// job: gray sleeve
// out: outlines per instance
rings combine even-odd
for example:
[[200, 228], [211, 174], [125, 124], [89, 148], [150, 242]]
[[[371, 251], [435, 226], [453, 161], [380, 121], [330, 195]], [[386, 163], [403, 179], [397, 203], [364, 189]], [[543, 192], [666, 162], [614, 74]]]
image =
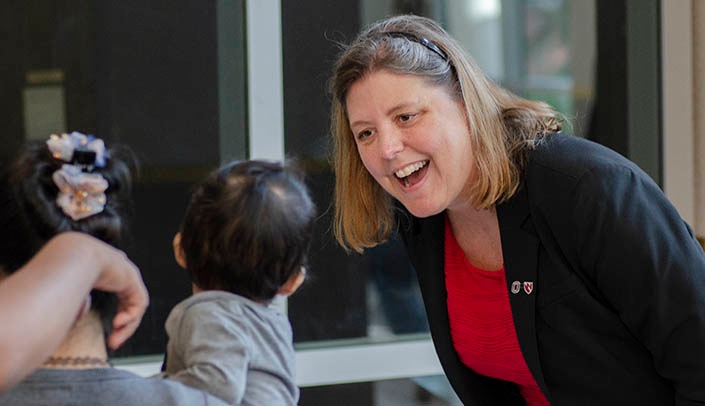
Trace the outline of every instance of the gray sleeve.
[[232, 315], [216, 304], [199, 303], [185, 309], [179, 324], [170, 335], [169, 357], [175, 352], [174, 356], [180, 358], [183, 364], [183, 369], [176, 371], [166, 370], [169, 379], [178, 381], [192, 387], [204, 390], [232, 404], [241, 404], [245, 391], [249, 359], [248, 348], [242, 329], [242, 325]]

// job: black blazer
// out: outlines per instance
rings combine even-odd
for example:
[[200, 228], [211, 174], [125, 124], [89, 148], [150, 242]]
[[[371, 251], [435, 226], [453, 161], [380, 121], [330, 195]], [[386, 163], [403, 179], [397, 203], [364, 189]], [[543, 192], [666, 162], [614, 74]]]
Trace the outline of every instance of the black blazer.
[[[558, 134], [547, 137], [530, 153], [521, 189], [512, 199], [497, 206], [508, 292], [519, 343], [529, 369], [552, 405], [705, 405], [705, 254], [692, 232], [655, 183], [633, 163], [609, 149], [577, 137]], [[400, 215], [400, 231], [417, 272], [435, 348], [445, 372], [458, 395], [466, 405], [524, 405], [515, 385], [478, 375], [460, 362], [450, 337], [444, 275], [444, 213], [420, 220], [407, 213]]]

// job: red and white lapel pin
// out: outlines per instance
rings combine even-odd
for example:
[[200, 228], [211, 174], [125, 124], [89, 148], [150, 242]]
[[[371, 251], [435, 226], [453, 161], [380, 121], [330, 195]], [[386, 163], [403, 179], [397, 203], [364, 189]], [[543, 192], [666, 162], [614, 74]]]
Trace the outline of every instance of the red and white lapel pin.
[[513, 281], [511, 287], [511, 293], [516, 294], [523, 290], [527, 295], [531, 294], [533, 292], [534, 286], [534, 282], [532, 281], [526, 281], [522, 282], [518, 281]]

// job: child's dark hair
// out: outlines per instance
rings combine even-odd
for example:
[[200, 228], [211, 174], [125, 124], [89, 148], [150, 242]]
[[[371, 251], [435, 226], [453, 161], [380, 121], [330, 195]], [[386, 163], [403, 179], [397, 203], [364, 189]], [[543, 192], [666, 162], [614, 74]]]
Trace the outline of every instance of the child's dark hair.
[[[104, 208], [101, 212], [79, 220], [73, 220], [57, 203], [58, 187], [52, 176], [66, 162], [53, 156], [45, 142], [28, 144], [8, 165], [3, 165], [0, 174], [0, 255], [0, 267], [7, 275], [15, 272], [27, 262], [53, 237], [63, 232], [74, 231], [86, 233], [118, 248], [126, 231], [127, 218], [131, 208], [130, 194], [133, 157], [126, 151], [106, 151], [107, 160], [104, 167], [93, 169], [91, 173], [100, 174], [108, 183]], [[92, 291], [92, 308], [100, 315], [106, 335], [110, 333], [112, 320], [117, 308], [117, 301], [114, 294]]]
[[305, 266], [312, 233], [312, 225], [316, 209], [300, 174], [288, 164], [257, 160], [232, 162], [211, 173], [196, 189], [191, 199], [181, 230], [181, 247], [184, 253], [186, 264], [194, 284], [204, 290], [225, 290], [258, 301], [270, 301], [286, 281]]

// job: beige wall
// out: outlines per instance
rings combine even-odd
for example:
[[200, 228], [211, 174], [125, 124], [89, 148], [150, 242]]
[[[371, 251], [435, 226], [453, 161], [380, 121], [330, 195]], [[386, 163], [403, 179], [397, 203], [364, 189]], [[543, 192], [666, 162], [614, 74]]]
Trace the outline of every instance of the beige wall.
[[695, 173], [694, 182], [695, 220], [694, 229], [702, 244], [705, 236], [705, 1], [693, 1], [693, 19], [692, 23], [693, 33], [693, 98], [694, 124], [694, 161]]

